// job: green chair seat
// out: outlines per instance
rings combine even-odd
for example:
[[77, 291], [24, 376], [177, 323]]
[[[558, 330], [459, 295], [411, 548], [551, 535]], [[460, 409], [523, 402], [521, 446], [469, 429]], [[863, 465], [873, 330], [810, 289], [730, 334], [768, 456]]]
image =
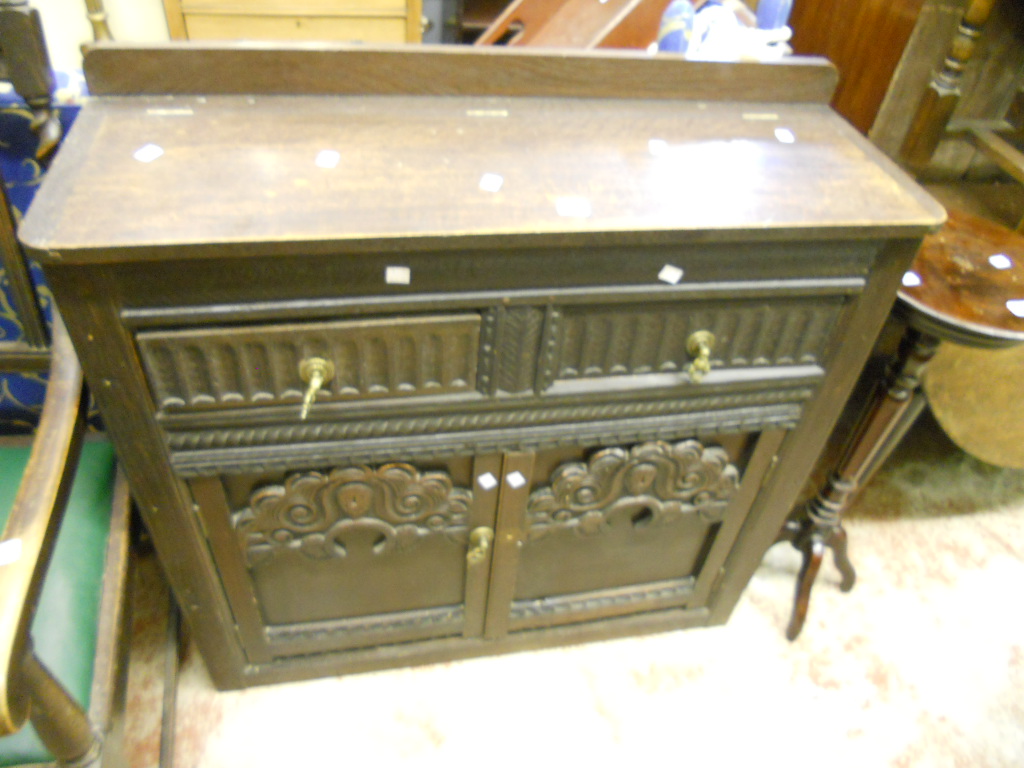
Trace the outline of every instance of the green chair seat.
[[[106, 549], [109, 533], [115, 460], [110, 442], [89, 440], [84, 445], [78, 469], [32, 628], [36, 654], [75, 699], [87, 710], [90, 701]], [[0, 767], [53, 762], [53, 758], [39, 740], [30, 723], [17, 733], [0, 739]], [[0, 530], [6, 522], [29, 455], [29, 447], [5, 447], [0, 447]]]

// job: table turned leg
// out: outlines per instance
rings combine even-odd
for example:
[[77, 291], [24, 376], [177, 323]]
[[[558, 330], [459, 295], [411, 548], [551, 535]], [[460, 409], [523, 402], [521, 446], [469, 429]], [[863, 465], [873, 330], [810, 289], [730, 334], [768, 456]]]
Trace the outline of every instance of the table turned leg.
[[811, 591], [826, 549], [832, 549], [834, 563], [842, 578], [840, 589], [845, 592], [853, 588], [857, 576], [848, 555], [847, 534], [842, 525], [842, 515], [854, 497], [907, 431], [924, 406], [924, 396], [920, 390], [921, 376], [940, 343], [939, 339], [911, 328], [904, 335], [896, 358], [884, 382], [879, 386], [860, 419], [842, 460], [824, 487], [806, 507], [799, 518], [788, 521], [777, 541], [788, 541], [803, 554], [803, 560], [796, 586], [793, 611], [786, 635], [789, 640], [794, 640], [801, 632], [808, 610]]
[[[802, 630], [809, 607], [811, 591], [818, 574], [826, 550], [831, 549], [834, 563], [841, 576], [840, 589], [845, 592], [852, 590], [856, 580], [856, 572], [848, 556], [847, 535], [841, 523], [841, 506], [825, 497], [823, 493], [806, 507], [804, 519], [788, 521], [779, 539], [789, 541], [802, 554], [803, 559], [796, 583], [793, 612], [786, 632], [787, 639], [794, 640]], [[842, 486], [842, 481], [834, 479], [826, 488], [830, 490]]]
[[847, 592], [853, 589], [856, 579], [856, 574], [848, 553], [848, 539], [846, 531], [841, 524], [834, 529], [832, 538], [829, 544], [832, 550], [834, 563], [841, 576], [840, 591]]

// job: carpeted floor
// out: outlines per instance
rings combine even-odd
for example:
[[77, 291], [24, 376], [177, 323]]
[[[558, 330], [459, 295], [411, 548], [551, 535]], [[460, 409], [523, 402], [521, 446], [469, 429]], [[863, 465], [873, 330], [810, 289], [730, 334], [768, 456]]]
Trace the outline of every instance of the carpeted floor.
[[[862, 495], [846, 520], [859, 581], [851, 594], [841, 595], [830, 561], [822, 571], [804, 632], [794, 644], [783, 639], [799, 557], [787, 544], [772, 548], [727, 625], [582, 646], [225, 693], [215, 692], [197, 655], [187, 645], [178, 688], [173, 765], [179, 768], [344, 765], [448, 766], [529, 763], [540, 765], [766, 765], [847, 767], [912, 766], [1018, 768], [1024, 764], [1024, 615], [1018, 602], [1024, 590], [1024, 471], [999, 470], [976, 461], [954, 448], [928, 416], [922, 419]], [[158, 765], [164, 594], [154, 562], [143, 568], [130, 683], [129, 757], [132, 768]]]

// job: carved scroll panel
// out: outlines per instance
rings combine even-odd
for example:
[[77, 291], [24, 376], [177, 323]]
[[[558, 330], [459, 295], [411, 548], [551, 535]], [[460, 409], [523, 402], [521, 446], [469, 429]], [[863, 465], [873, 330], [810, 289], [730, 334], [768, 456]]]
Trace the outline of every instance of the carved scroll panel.
[[655, 441], [643, 443], [628, 449], [616, 447], [597, 451], [585, 462], [569, 462], [558, 467], [547, 486], [535, 490], [530, 496], [527, 511], [527, 535], [530, 540], [540, 539], [555, 531], [569, 529], [581, 535], [596, 534], [608, 529], [610, 520], [624, 514], [636, 525], [647, 526], [668, 524], [689, 515], [698, 515], [707, 522], [718, 522], [739, 485], [739, 471], [722, 447], [704, 445], [692, 439], [674, 443]]
[[453, 486], [451, 478], [444, 472], [422, 472], [408, 463], [392, 463], [376, 468], [361, 466], [340, 468], [327, 472], [308, 471], [290, 474], [283, 483], [260, 487], [251, 494], [248, 507], [234, 514], [231, 520], [251, 568], [287, 552], [296, 552], [312, 560], [341, 559], [348, 555], [349, 542], [354, 539], [370, 542], [370, 551], [377, 556], [409, 550], [425, 537], [441, 535], [460, 541], [466, 538], [472, 491]]

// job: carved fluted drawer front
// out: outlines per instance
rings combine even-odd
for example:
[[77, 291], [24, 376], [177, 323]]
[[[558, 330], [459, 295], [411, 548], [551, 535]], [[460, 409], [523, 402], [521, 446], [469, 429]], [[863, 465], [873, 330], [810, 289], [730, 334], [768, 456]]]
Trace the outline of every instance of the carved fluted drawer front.
[[824, 353], [848, 298], [841, 289], [831, 296], [799, 297], [773, 295], [769, 298], [733, 298], [680, 302], [652, 302], [632, 304], [567, 306], [554, 313], [550, 335], [552, 365], [544, 371], [547, 394], [583, 393], [606, 388], [672, 386], [685, 382], [698, 383], [689, 368], [694, 356], [687, 342], [697, 333], [711, 333], [710, 375], [698, 382], [709, 385], [744, 378], [772, 379], [820, 374], [824, 364]]
[[[536, 449], [573, 441], [594, 446], [607, 433], [637, 437], [792, 425], [828, 368], [832, 338], [864, 282], [858, 277], [779, 281], [775, 282], [711, 283], [661, 290], [556, 290], [495, 297], [494, 293], [411, 296], [401, 302], [408, 315], [377, 318], [381, 297], [345, 301], [350, 318], [298, 324], [272, 320], [290, 309], [287, 301], [262, 309], [266, 324], [193, 330], [140, 330], [136, 336], [153, 395], [178, 468], [185, 473], [237, 470], [238, 447], [304, 445], [301, 461], [316, 465], [329, 450], [370, 460], [386, 459], [402, 440], [411, 457], [435, 449], [451, 454], [477, 445], [481, 450]], [[304, 387], [299, 364], [313, 356], [332, 362], [333, 375], [315, 398], [307, 421], [299, 417]], [[694, 336], [709, 337], [704, 375], [695, 376]], [[296, 459], [279, 451], [260, 455], [259, 461]], [[638, 422], [665, 417], [677, 420], [656, 428]], [[553, 427], [571, 421], [573, 429]]]
[[155, 402], [160, 411], [177, 412], [195, 409], [300, 403], [307, 386], [300, 374], [301, 361], [319, 357], [333, 363], [333, 376], [323, 384], [316, 402], [469, 393], [475, 391], [480, 318], [476, 313], [319, 322], [139, 332], [137, 340]]

